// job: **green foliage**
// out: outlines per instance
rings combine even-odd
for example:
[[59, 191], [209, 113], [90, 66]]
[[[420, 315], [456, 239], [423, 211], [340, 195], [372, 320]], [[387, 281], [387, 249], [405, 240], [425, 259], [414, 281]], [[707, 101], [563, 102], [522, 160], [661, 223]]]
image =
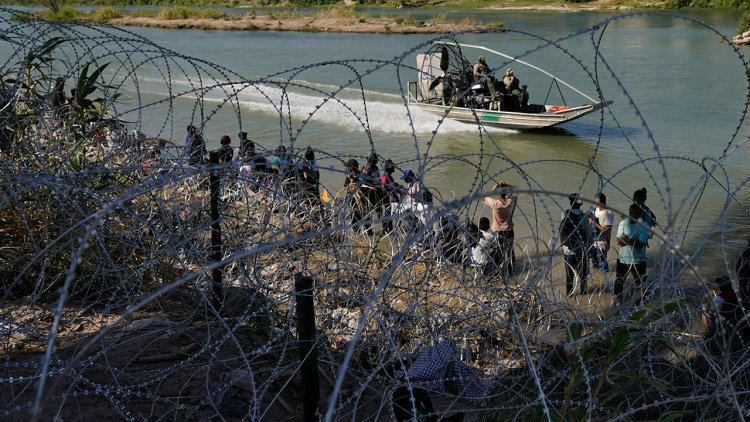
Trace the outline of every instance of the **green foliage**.
[[85, 13], [69, 7], [65, 7], [57, 10], [49, 9], [38, 13], [37, 16], [47, 20], [60, 21], [79, 19], [86, 15]]
[[750, 30], [750, 12], [745, 12], [739, 17], [738, 21], [736, 29], [737, 29], [737, 33], [740, 34], [749, 30]]
[[670, 9], [693, 8], [713, 8], [736, 9], [746, 9], [750, 8], [750, 3], [746, 0], [667, 0], [664, 5], [664, 7]]
[[91, 14], [91, 19], [97, 21], [105, 22], [109, 20], [119, 18], [123, 16], [121, 12], [113, 8], [109, 7], [104, 7], [98, 9]]
[[[588, 328], [581, 323], [574, 323], [567, 326], [568, 342], [566, 352], [569, 371], [569, 377], [563, 388], [563, 403], [558, 413], [553, 413], [552, 420], [582, 420], [607, 418], [607, 414], [589, 414], [590, 410], [587, 406], [577, 405], [583, 395], [590, 395], [589, 399], [598, 403], [600, 409], [613, 414], [618, 414], [629, 392], [635, 390], [667, 391], [669, 387], [650, 377], [643, 371], [639, 371], [633, 364], [621, 365], [624, 359], [636, 358], [646, 343], [658, 344], [670, 347], [671, 341], [668, 334], [661, 334], [658, 330], [654, 330], [653, 324], [670, 315], [689, 302], [685, 300], [675, 300], [654, 308], [637, 310], [627, 321], [614, 322], [618, 317], [615, 309], [600, 322]], [[537, 416], [542, 414], [542, 406], [529, 410]], [[667, 415], [676, 416], [668, 412]]]
[[199, 9], [181, 6], [170, 8], [164, 8], [158, 13], [157, 18], [161, 20], [174, 20], [197, 19], [219, 19], [226, 18], [226, 14], [220, 11], [207, 9]]

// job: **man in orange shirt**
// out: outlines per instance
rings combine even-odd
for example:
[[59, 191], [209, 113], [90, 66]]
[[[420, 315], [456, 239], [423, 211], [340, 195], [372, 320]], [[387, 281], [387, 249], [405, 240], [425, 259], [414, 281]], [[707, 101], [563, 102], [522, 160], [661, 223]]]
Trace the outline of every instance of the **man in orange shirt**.
[[505, 182], [501, 182], [494, 186], [492, 192], [497, 191], [500, 198], [485, 197], [484, 203], [492, 209], [492, 222], [491, 229], [497, 236], [498, 246], [497, 250], [498, 254], [496, 261], [503, 275], [513, 275], [513, 263], [515, 259], [514, 248], [514, 235], [512, 218], [515, 206], [515, 195], [513, 195], [513, 187]]

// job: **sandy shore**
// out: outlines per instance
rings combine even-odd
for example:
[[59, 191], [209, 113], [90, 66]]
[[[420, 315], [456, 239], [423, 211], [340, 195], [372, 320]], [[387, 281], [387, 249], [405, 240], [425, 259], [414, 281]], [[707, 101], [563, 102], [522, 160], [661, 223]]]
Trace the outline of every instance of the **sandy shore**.
[[410, 22], [398, 17], [318, 16], [297, 15], [280, 17], [271, 15], [251, 15], [247, 14], [236, 20], [214, 19], [197, 19], [165, 20], [143, 17], [124, 17], [110, 20], [106, 23], [118, 26], [137, 26], [176, 29], [236, 30], [259, 31], [288, 31], [358, 33], [439, 34], [473, 30], [491, 30], [498, 29], [498, 25], [482, 27], [467, 21], [458, 23], [429, 21], [423, 22]]

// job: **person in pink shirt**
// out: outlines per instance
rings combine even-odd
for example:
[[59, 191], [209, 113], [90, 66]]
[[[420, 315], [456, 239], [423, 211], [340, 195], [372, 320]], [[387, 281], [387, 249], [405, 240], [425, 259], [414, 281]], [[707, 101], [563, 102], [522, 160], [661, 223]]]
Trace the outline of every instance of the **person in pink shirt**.
[[492, 220], [491, 231], [497, 235], [498, 247], [497, 246], [498, 256], [495, 262], [498, 262], [501, 272], [505, 275], [512, 275], [514, 271], [513, 267], [513, 263], [515, 259], [514, 248], [514, 235], [512, 218], [515, 206], [515, 197], [513, 194], [513, 187], [505, 182], [500, 182], [499, 184], [495, 184], [491, 192], [497, 192], [497, 197], [488, 196], [484, 198], [484, 203], [492, 209]]

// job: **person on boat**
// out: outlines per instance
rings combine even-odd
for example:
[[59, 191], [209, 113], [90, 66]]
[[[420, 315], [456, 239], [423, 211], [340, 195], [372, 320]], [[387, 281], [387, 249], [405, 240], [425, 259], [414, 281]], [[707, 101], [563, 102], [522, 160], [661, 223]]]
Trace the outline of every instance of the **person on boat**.
[[514, 254], [514, 234], [512, 217], [515, 207], [515, 197], [512, 193], [512, 186], [503, 182], [494, 185], [492, 192], [498, 192], [498, 198], [489, 197], [485, 197], [484, 203], [492, 209], [492, 232], [496, 235], [497, 249], [496, 261], [504, 275], [512, 275], [514, 270], [513, 268]]
[[505, 92], [512, 95], [516, 95], [514, 91], [520, 92], [520, 83], [519, 79], [515, 75], [513, 69], [509, 68], [506, 71], [503, 78], [503, 85]]
[[510, 111], [524, 111], [528, 105], [528, 94], [526, 91], [526, 86], [521, 87], [519, 79], [515, 75], [513, 69], [508, 68], [505, 73], [500, 88], [503, 93], [511, 97], [511, 101], [505, 101], [505, 108]]
[[489, 75], [490, 69], [486, 62], [485, 56], [479, 56], [476, 63], [473, 66], [473, 71], [474, 81], [477, 82], [483, 81], [486, 86], [488, 94], [494, 97], [496, 93], [494, 85], [494, 77]]

